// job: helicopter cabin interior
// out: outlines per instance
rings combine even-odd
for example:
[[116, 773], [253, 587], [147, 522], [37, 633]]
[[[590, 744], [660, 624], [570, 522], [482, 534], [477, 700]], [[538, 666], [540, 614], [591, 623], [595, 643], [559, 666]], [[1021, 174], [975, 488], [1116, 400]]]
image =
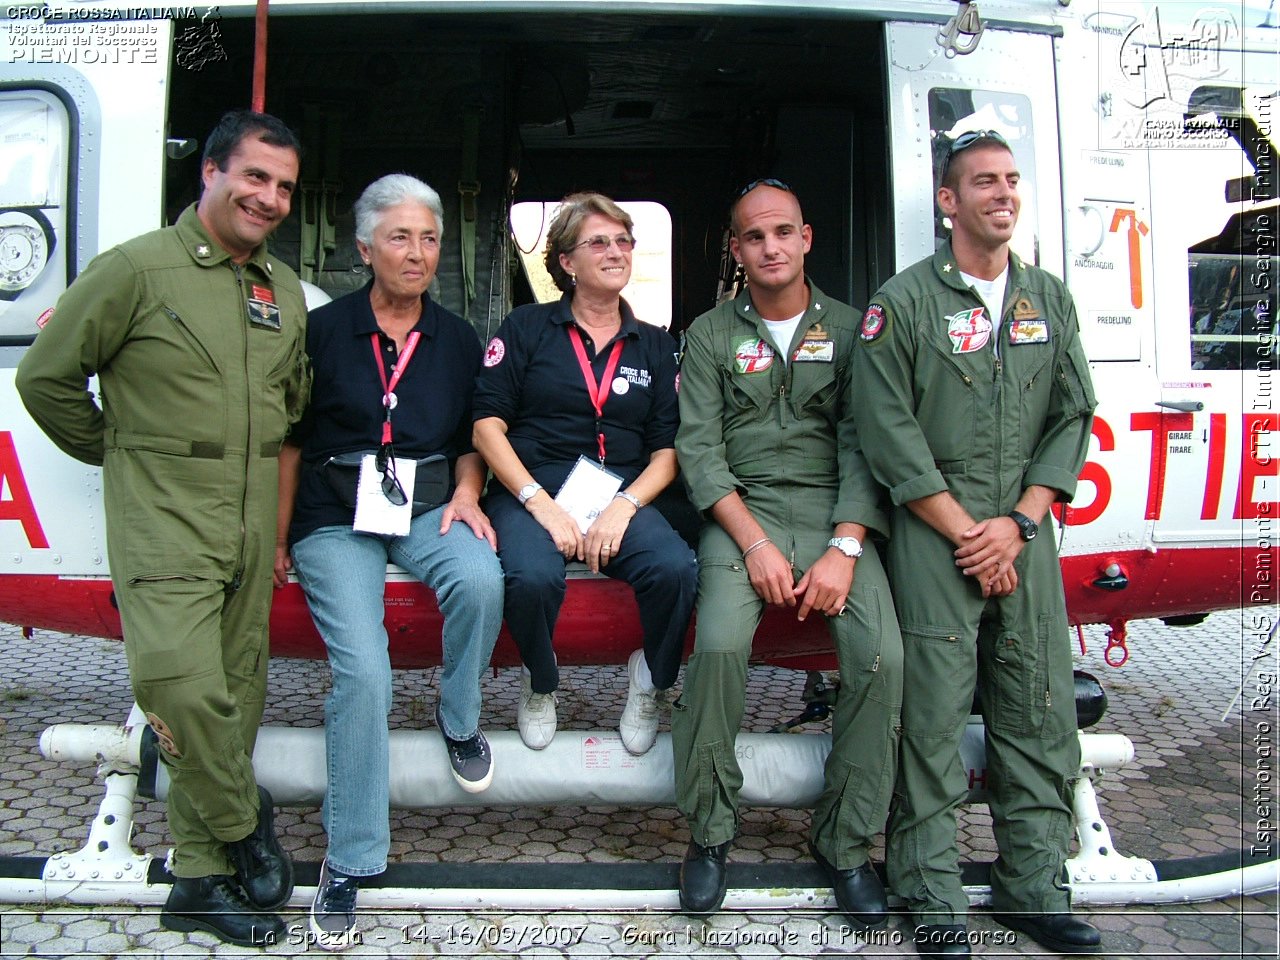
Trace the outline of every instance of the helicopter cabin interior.
[[[519, 264], [542, 258], [542, 218], [568, 192], [595, 189], [620, 201], [655, 206], [637, 221], [636, 273], [657, 273], [657, 295], [635, 308], [642, 319], [678, 330], [715, 302], [732, 279], [726, 236], [728, 206], [741, 186], [757, 177], [777, 177], [794, 187], [816, 236], [807, 271], [827, 293], [860, 305], [893, 270], [882, 24], [872, 21], [657, 15], [357, 15], [272, 18], [267, 68], [266, 109], [298, 130], [306, 150], [293, 212], [272, 241], [277, 253], [335, 298], [368, 280], [354, 246], [351, 206], [365, 185], [388, 172], [409, 172], [437, 188], [445, 207], [445, 240], [433, 294], [446, 308], [464, 312], [463, 234], [475, 233], [468, 254], [476, 291], [465, 312], [484, 338], [512, 307], [551, 294]], [[227, 18], [220, 23], [223, 58], [170, 74], [168, 137], [200, 141], [252, 74], [253, 21]], [[166, 222], [197, 196], [200, 148], [166, 164]]]

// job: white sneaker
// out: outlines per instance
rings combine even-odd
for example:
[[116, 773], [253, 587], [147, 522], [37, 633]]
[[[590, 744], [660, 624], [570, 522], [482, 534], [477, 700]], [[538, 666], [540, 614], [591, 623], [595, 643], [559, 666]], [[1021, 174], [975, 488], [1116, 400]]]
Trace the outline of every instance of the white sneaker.
[[620, 719], [619, 730], [624, 747], [633, 755], [642, 755], [650, 749], [655, 741], [658, 727], [659, 709], [656, 690], [651, 687], [646, 691], [637, 679], [638, 670], [644, 665], [644, 650], [635, 650], [628, 661], [628, 690], [627, 701]]
[[557, 729], [556, 698], [554, 693], [542, 694], [532, 692], [530, 675], [527, 669], [521, 668], [521, 693], [518, 705], [518, 729], [524, 744], [531, 749], [538, 750], [545, 749], [553, 739]]

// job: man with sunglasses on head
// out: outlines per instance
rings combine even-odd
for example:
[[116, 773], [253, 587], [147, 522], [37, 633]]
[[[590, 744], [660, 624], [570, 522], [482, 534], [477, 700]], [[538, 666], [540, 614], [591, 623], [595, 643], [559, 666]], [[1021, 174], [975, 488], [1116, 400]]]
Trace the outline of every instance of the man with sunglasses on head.
[[1060, 953], [1096, 952], [1101, 941], [1096, 928], [1072, 916], [1064, 868], [1072, 827], [1068, 781], [1079, 769], [1070, 641], [1060, 569], [1052, 535], [1036, 536], [1052, 504], [1071, 500], [1087, 451], [1095, 402], [1071, 296], [1062, 282], [1009, 250], [1019, 211], [1019, 175], [1012, 150], [998, 132], [980, 131], [957, 136], [945, 160], [936, 202], [951, 223], [952, 235], [934, 254], [897, 275], [877, 292], [863, 317], [853, 371], [864, 396], [854, 412], [869, 463], [895, 504], [888, 562], [904, 643], [904, 693], [900, 766], [887, 839], [888, 879], [914, 915], [917, 950], [924, 955], [967, 956], [971, 953], [965, 923], [967, 904], [957, 857], [955, 813], [969, 787], [958, 749], [977, 686], [985, 724], [989, 801], [999, 853], [990, 877], [997, 921]]
[[[309, 374], [303, 350], [307, 312], [295, 273], [267, 251], [267, 237], [288, 215], [298, 176], [300, 145], [291, 130], [272, 116], [240, 109], [225, 115], [209, 136], [201, 163], [202, 195], [173, 225], [130, 240], [97, 256], [60, 298], [55, 313], [18, 366], [17, 387], [33, 418], [62, 450], [85, 463], [101, 464], [110, 568], [135, 698], [146, 716], [171, 783], [167, 801], [175, 880], [160, 917], [163, 926], [178, 931], [205, 930], [230, 943], [262, 947], [284, 935], [284, 924], [276, 913], [294, 888], [292, 867], [273, 833], [271, 796], [257, 785], [251, 760], [266, 693], [273, 542], [281, 441], [306, 404]], [[88, 378], [97, 374], [101, 406], [87, 388]]]
[[689, 329], [682, 366], [677, 453], [695, 506], [711, 515], [700, 539], [696, 643], [672, 722], [678, 805], [689, 821], [692, 841], [680, 872], [680, 903], [690, 913], [718, 910], [726, 893], [726, 858], [737, 829], [742, 774], [735, 756], [752, 641], [766, 603], [790, 608], [800, 621], [813, 614], [826, 616], [839, 664], [841, 683], [832, 725], [832, 746], [811, 828], [810, 849], [834, 888], [837, 903], [858, 931], [877, 928], [888, 920], [884, 889], [869, 859], [869, 847], [885, 821], [894, 777], [901, 694], [901, 643], [886, 577], [870, 534], [888, 530], [877, 487], [863, 459], [851, 410], [857, 403], [850, 365], [859, 322], [854, 309], [823, 294], [804, 274], [804, 260], [813, 239], [794, 192], [779, 180], [749, 183], [731, 208], [731, 253], [746, 272], [747, 286], [738, 296], [696, 319]]

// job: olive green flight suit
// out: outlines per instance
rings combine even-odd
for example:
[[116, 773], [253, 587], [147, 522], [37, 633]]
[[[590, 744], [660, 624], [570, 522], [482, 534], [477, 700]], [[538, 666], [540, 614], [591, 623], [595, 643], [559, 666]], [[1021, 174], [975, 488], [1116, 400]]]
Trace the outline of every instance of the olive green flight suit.
[[[135, 238], [96, 257], [61, 297], [54, 314], [18, 366], [17, 387], [31, 415], [60, 448], [80, 461], [102, 465], [110, 569], [121, 618], [135, 697], [156, 730], [171, 780], [167, 814], [175, 844], [174, 873], [183, 878], [233, 873], [224, 843], [245, 837], [256, 825], [258, 801], [251, 757], [265, 698], [278, 479], [277, 455], [288, 427], [305, 408], [310, 382], [304, 351], [306, 307], [296, 274], [261, 247], [240, 267], [208, 236], [192, 206], [174, 226]], [[92, 374], [98, 374], [102, 408], [85, 388]]]
[[1061, 577], [1051, 524], [1023, 548], [1016, 563], [1019, 585], [1010, 597], [983, 600], [977, 579], [964, 576], [954, 562], [954, 545], [905, 507], [911, 501], [949, 490], [975, 520], [1006, 516], [1031, 484], [1054, 488], [1063, 501], [1071, 499], [1088, 447], [1094, 398], [1071, 295], [1059, 280], [1011, 255], [1001, 324], [983, 336], [981, 318], [991, 319], [979, 296], [960, 278], [949, 244], [890, 280], [873, 298], [862, 324], [852, 366], [863, 399], [854, 412], [870, 467], [896, 503], [888, 562], [904, 642], [904, 704], [899, 776], [887, 840], [890, 883], [923, 924], [963, 922], [967, 906], [959, 875], [955, 811], [969, 788], [958, 750], [976, 684], [984, 708], [988, 785], [999, 856], [992, 873], [994, 907], [1006, 911], [1057, 912], [1070, 908], [1061, 873], [1072, 831], [1068, 781], [1079, 769], [1069, 633]]
[[[858, 315], [810, 284], [810, 304], [789, 347], [791, 364], [775, 355], [765, 324], [753, 308], [748, 291], [698, 318], [689, 328], [680, 377], [681, 422], [675, 446], [694, 505], [703, 511], [736, 489], [772, 541], [791, 560], [796, 580], [825, 552], [837, 522], [857, 522], [881, 534], [887, 526], [879, 491], [863, 461], [850, 409], [857, 402], [849, 374]], [[833, 746], [825, 767], [825, 785], [814, 814], [811, 834], [820, 853], [842, 870], [866, 863], [870, 842], [884, 824], [894, 778], [901, 695], [901, 642], [891, 596], [875, 545], [867, 537], [844, 611], [828, 620], [840, 668], [841, 688], [833, 717]], [[742, 777], [734, 746], [744, 710], [747, 665], [753, 637], [766, 605], [749, 583], [742, 551], [717, 523], [704, 526], [700, 545], [696, 640], [672, 723], [677, 799], [697, 844], [716, 845], [735, 837]]]

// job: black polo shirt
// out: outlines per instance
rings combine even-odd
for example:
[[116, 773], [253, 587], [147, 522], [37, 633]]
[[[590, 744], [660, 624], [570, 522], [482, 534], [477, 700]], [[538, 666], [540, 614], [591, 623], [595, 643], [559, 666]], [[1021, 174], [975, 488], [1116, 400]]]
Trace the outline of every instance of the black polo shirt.
[[[508, 426], [507, 436], [516, 453], [535, 479], [554, 494], [580, 455], [598, 459], [594, 409], [568, 330], [573, 321], [568, 293], [557, 303], [522, 306], [511, 312], [487, 347], [473, 402], [473, 418], [500, 417]], [[676, 341], [664, 329], [637, 321], [628, 304], [621, 302], [622, 326], [616, 338], [596, 354], [590, 335], [583, 331], [583, 341], [597, 384], [604, 372], [614, 340], [622, 339], [623, 347], [603, 409], [607, 467], [631, 483], [648, 464], [652, 452], [674, 446], [678, 417], [676, 389]]]
[[[399, 355], [393, 340], [380, 332], [370, 303], [371, 284], [308, 313], [307, 348], [314, 376], [309, 408], [288, 439], [302, 448], [302, 469], [289, 537], [291, 545], [321, 526], [352, 524], [354, 511], [342, 503], [319, 468], [330, 455], [379, 447], [383, 420], [382, 384], [370, 337], [376, 333], [388, 381]], [[450, 461], [450, 477], [456, 457], [471, 452], [471, 399], [483, 349], [473, 327], [422, 295], [422, 316], [413, 329], [422, 336], [394, 392], [398, 400], [391, 417], [396, 456], [418, 458], [443, 453]]]

